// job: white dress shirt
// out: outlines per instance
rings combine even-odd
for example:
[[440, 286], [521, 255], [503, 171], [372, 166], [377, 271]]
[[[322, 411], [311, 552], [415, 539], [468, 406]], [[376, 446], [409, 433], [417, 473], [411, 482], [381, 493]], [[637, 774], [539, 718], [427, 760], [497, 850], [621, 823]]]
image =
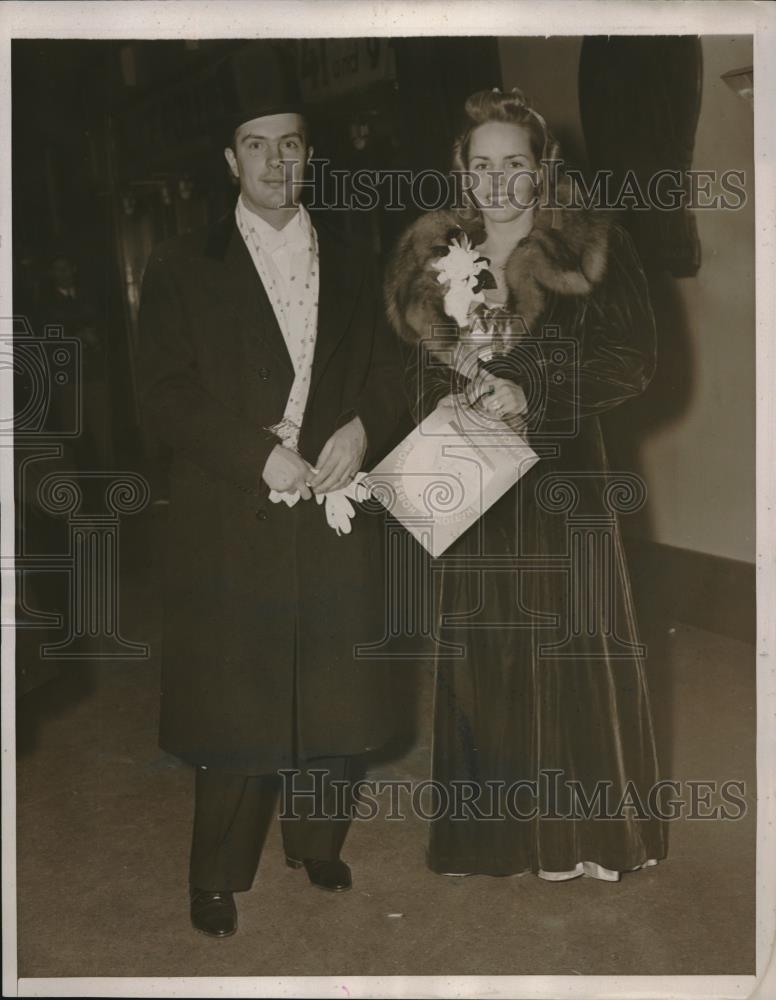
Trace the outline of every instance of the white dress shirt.
[[317, 327], [318, 283], [318, 255], [314, 229], [308, 212], [302, 205], [283, 229], [277, 230], [257, 214], [250, 211], [240, 196], [236, 208], [236, 216], [239, 227], [271, 303], [297, 374], [307, 365], [311, 365]]
[[[259, 216], [249, 210], [240, 196], [235, 211], [236, 221], [271, 303], [294, 366], [295, 376], [282, 420], [271, 428], [288, 448], [296, 450], [309, 391], [318, 320], [319, 264], [317, 237], [308, 213], [302, 205], [283, 229], [277, 230]], [[327, 523], [340, 535], [351, 533], [350, 521], [356, 512], [350, 500], [362, 500], [366, 497], [360, 484], [363, 474], [359, 474], [348, 486], [336, 492], [316, 495], [318, 504], [325, 502]], [[300, 493], [270, 490], [269, 499], [275, 503], [284, 502], [291, 508], [300, 500]]]

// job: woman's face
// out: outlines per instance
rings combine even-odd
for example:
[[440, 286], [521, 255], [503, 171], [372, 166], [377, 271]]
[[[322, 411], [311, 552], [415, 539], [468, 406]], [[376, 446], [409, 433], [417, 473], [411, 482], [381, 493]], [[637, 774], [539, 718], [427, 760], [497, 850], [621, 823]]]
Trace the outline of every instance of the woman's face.
[[532, 151], [528, 129], [514, 124], [498, 122], [489, 122], [476, 127], [471, 134], [469, 142], [468, 168], [475, 178], [472, 194], [478, 206], [486, 217], [496, 222], [509, 222], [519, 217], [525, 210], [534, 206], [537, 197], [538, 167]]

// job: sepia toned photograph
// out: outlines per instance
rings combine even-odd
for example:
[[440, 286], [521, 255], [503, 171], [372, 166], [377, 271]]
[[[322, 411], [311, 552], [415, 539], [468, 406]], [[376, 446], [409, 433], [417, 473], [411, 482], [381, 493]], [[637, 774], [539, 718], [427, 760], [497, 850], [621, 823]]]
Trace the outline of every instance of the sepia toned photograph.
[[772, 528], [768, 527], [773, 373], [773, 152], [759, 134], [775, 96], [760, 90], [763, 51], [773, 54], [774, 12], [730, 3], [629, 5], [638, 28], [619, 28], [620, 4], [429, 4], [427, 11], [349, 3], [9, 4], [3, 22], [8, 135], [3, 207], [2, 387], [4, 995], [441, 996], [766, 996], [773, 928], [762, 831], [773, 816], [773, 744], [762, 721], [773, 700]]

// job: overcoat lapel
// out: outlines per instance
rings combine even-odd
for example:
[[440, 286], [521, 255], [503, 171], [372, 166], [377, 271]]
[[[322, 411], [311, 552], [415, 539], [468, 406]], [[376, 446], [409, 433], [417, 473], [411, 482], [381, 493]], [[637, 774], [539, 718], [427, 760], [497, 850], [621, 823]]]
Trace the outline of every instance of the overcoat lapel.
[[229, 216], [219, 222], [213, 229], [206, 247], [206, 255], [222, 262], [223, 268], [221, 287], [224, 299], [224, 305], [238, 316], [248, 365], [255, 365], [259, 363], [262, 342], [273, 353], [284, 370], [293, 378], [294, 372], [292, 361], [274, 311], [252, 259], [233, 217]]
[[[226, 306], [240, 317], [249, 364], [256, 358], [261, 338], [292, 378], [294, 369], [283, 335], [268, 297], [232, 215], [214, 225], [206, 247], [206, 255], [222, 262], [224, 266], [222, 288]], [[318, 322], [311, 380], [311, 394], [350, 324], [363, 274], [360, 262], [347, 252], [347, 244], [327, 222], [316, 219], [314, 223], [318, 235], [319, 255], [319, 293]]]
[[338, 345], [347, 332], [354, 309], [362, 275], [358, 262], [347, 251], [347, 245], [332, 227], [325, 221], [313, 220], [318, 235], [319, 257], [319, 294], [318, 325], [311, 380], [311, 395], [317, 385]]

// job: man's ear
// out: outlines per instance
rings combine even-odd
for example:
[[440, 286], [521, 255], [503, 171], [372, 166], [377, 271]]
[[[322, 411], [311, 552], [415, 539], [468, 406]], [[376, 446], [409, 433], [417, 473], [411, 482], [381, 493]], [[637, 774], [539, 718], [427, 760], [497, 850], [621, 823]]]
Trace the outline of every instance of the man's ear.
[[231, 147], [226, 147], [224, 150], [224, 155], [230, 169], [232, 175], [235, 179], [239, 179], [239, 169], [235, 154]]

